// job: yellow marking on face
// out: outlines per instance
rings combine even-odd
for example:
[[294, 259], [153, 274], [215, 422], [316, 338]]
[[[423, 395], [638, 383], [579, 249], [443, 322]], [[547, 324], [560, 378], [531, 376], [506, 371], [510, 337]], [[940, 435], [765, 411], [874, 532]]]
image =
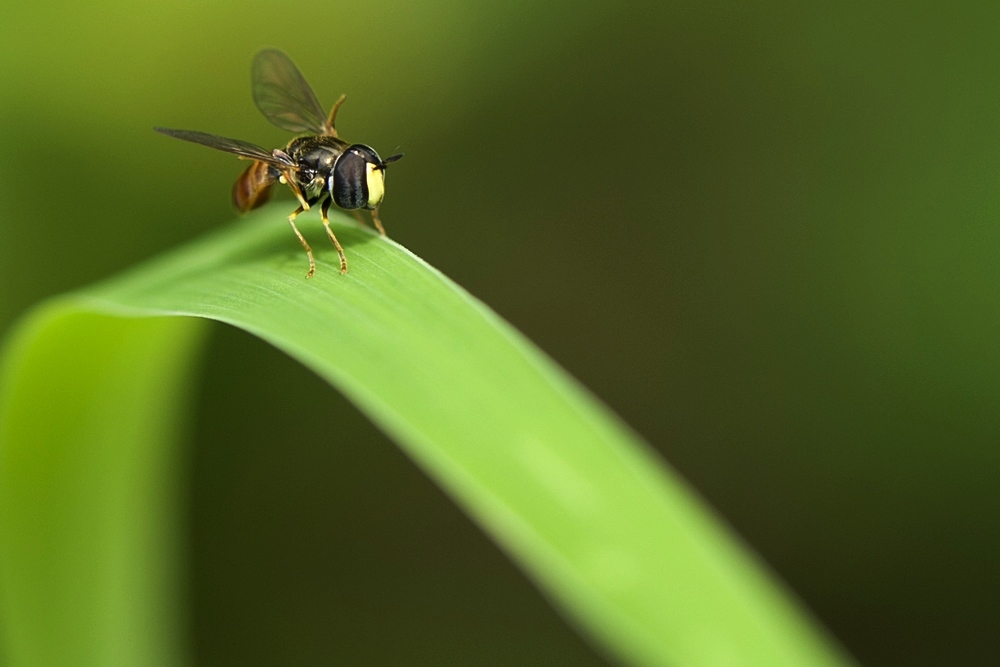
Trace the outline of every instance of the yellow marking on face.
[[375, 170], [376, 165], [367, 162], [366, 167], [367, 172], [366, 176], [369, 195], [368, 198], [368, 207], [372, 209], [376, 208], [381, 202], [384, 196], [384, 179], [385, 177], [384, 170]]

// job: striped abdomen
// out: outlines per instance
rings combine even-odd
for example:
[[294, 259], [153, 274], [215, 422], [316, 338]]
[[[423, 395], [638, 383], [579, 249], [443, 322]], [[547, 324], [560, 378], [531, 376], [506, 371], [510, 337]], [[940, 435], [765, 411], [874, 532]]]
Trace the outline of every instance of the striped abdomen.
[[280, 175], [277, 169], [264, 162], [255, 160], [247, 168], [235, 182], [232, 191], [232, 200], [234, 205], [239, 211], [244, 213], [263, 205], [270, 199], [273, 186], [277, 181]]

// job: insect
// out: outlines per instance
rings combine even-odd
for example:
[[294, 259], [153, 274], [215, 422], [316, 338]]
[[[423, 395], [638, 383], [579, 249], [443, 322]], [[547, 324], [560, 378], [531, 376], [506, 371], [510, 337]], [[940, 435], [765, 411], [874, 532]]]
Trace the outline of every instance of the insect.
[[232, 202], [240, 212], [247, 212], [268, 202], [276, 182], [288, 185], [300, 204], [287, 218], [310, 261], [307, 279], [315, 274], [315, 260], [310, 246], [295, 224], [296, 217], [320, 203], [322, 220], [328, 236], [339, 254], [341, 275], [348, 271], [345, 254], [330, 226], [328, 212], [332, 202], [342, 209], [354, 211], [360, 221], [360, 209], [368, 209], [379, 234], [386, 236], [377, 211], [384, 197], [386, 166], [404, 156], [397, 154], [383, 160], [372, 147], [362, 144], [350, 144], [340, 138], [335, 127], [336, 114], [347, 96], [341, 95], [327, 116], [304, 77], [286, 54], [276, 49], [263, 49], [256, 54], [251, 70], [252, 94], [257, 107], [272, 124], [299, 135], [282, 148], [270, 151], [251, 143], [201, 132], [155, 127], [156, 132], [234, 154], [251, 162], [233, 185]]

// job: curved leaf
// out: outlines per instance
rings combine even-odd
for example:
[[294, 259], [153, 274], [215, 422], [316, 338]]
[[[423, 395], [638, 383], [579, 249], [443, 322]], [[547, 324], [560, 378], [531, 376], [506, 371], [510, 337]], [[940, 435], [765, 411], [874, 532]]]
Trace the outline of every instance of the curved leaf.
[[[63, 628], [104, 639], [91, 647], [82, 639], [76, 649], [98, 659], [127, 638], [147, 665], [152, 655], [180, 656], [181, 640], [143, 629], [142, 619], [175, 613], [149, 592], [150, 580], [161, 590], [171, 565], [148, 551], [169, 538], [149, 526], [164, 516], [170, 473], [157, 472], [153, 460], [169, 460], [184, 393], [183, 368], [196, 351], [196, 331], [181, 320], [144, 318], [183, 315], [226, 322], [263, 338], [326, 378], [403, 447], [512, 557], [565, 614], [617, 656], [639, 664], [698, 665], [833, 665], [846, 661], [755, 560], [648, 447], [521, 335], [440, 273], [395, 243], [340, 221], [334, 224], [350, 261], [350, 274], [339, 275], [334, 250], [320, 251], [316, 278], [305, 280], [305, 260], [280, 211], [270, 207], [231, 228], [115, 279], [49, 305], [22, 326], [7, 348], [0, 420], [3, 606], [14, 655], [43, 656]], [[57, 553], [65, 543], [89, 557], [57, 567], [35, 555]], [[87, 572], [112, 565], [128, 574], [87, 589]], [[66, 612], [52, 618], [40, 607], [58, 600]], [[81, 531], [81, 520], [105, 525], [104, 533]], [[317, 223], [304, 219], [304, 233], [322, 239]], [[65, 457], [87, 461], [76, 468]]]

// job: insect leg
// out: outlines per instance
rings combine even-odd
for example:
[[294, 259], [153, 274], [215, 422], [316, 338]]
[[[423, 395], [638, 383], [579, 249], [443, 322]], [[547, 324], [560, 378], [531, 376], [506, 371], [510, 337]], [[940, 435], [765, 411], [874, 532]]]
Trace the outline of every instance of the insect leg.
[[340, 260], [340, 274], [346, 274], [348, 270], [346, 258], [343, 250], [339, 242], [332, 231], [328, 217], [328, 213], [332, 200], [328, 198], [323, 201], [321, 209], [321, 213], [324, 226], [330, 239], [338, 252]]
[[288, 220], [294, 232], [307, 254], [309, 262], [309, 270], [306, 276], [307, 278], [311, 278], [315, 272], [315, 260], [310, 246], [304, 237], [297, 228], [294, 222], [298, 215], [304, 211], [303, 207], [299, 206], [293, 213], [289, 215]]
[[281, 177], [281, 182], [289, 186], [289, 187], [300, 203], [302, 210], [306, 211], [310, 210], [310, 204], [305, 198], [301, 190], [295, 182], [290, 171], [283, 171]]
[[381, 236], [385, 237], [386, 233], [380, 219], [378, 215], [378, 209], [371, 209], [371, 214], [374, 224]]
[[[379, 218], [377, 214], [377, 210], [372, 210], [371, 213], [373, 224], [382, 236], [386, 236], [386, 234]], [[360, 209], [354, 209], [350, 211], [358, 222], [360, 226], [368, 228], [368, 224], [365, 219]]]

